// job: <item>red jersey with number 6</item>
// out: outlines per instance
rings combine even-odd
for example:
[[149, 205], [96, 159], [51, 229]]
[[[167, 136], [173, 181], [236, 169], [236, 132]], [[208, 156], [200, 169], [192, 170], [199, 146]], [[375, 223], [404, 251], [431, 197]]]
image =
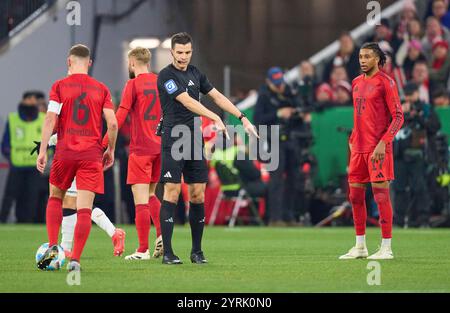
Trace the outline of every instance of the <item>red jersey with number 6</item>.
[[[160, 154], [161, 150], [161, 138], [155, 134], [161, 115], [161, 109], [157, 87], [157, 75], [152, 73], [141, 73], [136, 78], [128, 80], [124, 88], [120, 105], [116, 115], [119, 127], [120, 129], [126, 119], [128, 114], [130, 115], [131, 128], [130, 141], [130, 154], [135, 154], [139, 156], [152, 155]], [[107, 136], [105, 136], [103, 143], [104, 147], [107, 143]]]
[[395, 82], [381, 70], [370, 78], [366, 78], [364, 74], [359, 76], [353, 80], [352, 86], [354, 107], [354, 128], [350, 140], [352, 147], [352, 152], [357, 153], [372, 153], [381, 139], [386, 143], [386, 153], [392, 153], [392, 142], [396, 134], [402, 126], [404, 119], [397, 88]]
[[59, 114], [57, 130], [58, 140], [54, 160], [61, 160], [88, 161], [101, 161], [103, 152], [102, 145], [102, 130], [103, 126], [102, 115], [104, 108], [113, 109], [113, 106], [110, 93], [108, 89], [105, 85], [86, 74], [73, 74], [65, 78], [57, 81], [52, 86], [49, 96], [50, 105], [59, 108]]

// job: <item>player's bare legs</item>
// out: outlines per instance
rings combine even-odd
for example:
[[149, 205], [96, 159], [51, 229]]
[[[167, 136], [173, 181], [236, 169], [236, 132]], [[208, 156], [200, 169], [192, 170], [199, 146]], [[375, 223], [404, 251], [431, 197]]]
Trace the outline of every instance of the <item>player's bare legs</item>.
[[174, 221], [173, 216], [178, 202], [179, 196], [181, 189], [181, 183], [164, 183], [164, 192], [163, 201], [161, 206], [160, 219], [161, 226], [162, 236], [164, 247], [163, 264], [182, 264], [181, 260], [173, 253], [171, 241], [173, 233], [174, 225]]
[[189, 220], [191, 229], [192, 243], [191, 258], [191, 262], [199, 264], [208, 263], [204, 256], [201, 247], [203, 233], [205, 221], [205, 217], [204, 200], [206, 184], [204, 183], [196, 183], [194, 184], [189, 184], [189, 196], [190, 200], [189, 213]]
[[368, 251], [366, 245], [365, 237], [367, 214], [367, 210], [365, 200], [366, 188], [366, 184], [360, 183], [349, 183], [349, 199], [352, 206], [352, 211], [353, 215], [354, 225], [356, 236], [356, 241], [355, 246], [350, 249], [348, 253], [341, 256], [340, 259], [351, 259], [364, 258], [368, 256]]
[[393, 220], [393, 211], [389, 191], [389, 181], [382, 182], [372, 183], [372, 189], [375, 201], [377, 204], [379, 212], [379, 222], [381, 227], [382, 237], [381, 247], [377, 252], [367, 258], [370, 259], [392, 259], [394, 258], [391, 247], [392, 230]]

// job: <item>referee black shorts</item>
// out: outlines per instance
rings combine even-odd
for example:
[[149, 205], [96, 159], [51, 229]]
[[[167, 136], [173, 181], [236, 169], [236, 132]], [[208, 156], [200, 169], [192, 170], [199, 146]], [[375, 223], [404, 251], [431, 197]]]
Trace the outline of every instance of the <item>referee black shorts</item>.
[[[171, 136], [171, 128], [164, 127], [161, 137], [161, 144], [162, 148], [161, 155], [161, 168], [160, 183], [181, 183], [182, 175], [184, 179], [184, 182], [188, 184], [199, 183], [206, 183], [208, 180], [208, 169], [206, 160], [204, 156], [204, 144], [203, 140], [194, 143], [194, 138], [191, 139], [191, 153], [189, 157], [180, 159], [176, 152], [183, 152], [177, 149], [173, 151], [173, 145], [178, 138]], [[194, 149], [201, 149], [201, 153], [197, 153], [197, 159], [194, 158]]]

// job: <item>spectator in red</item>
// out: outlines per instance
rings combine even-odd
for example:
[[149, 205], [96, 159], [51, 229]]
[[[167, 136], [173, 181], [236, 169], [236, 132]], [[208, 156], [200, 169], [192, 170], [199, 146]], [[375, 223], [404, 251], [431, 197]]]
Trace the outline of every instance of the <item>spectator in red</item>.
[[424, 38], [422, 39], [422, 43], [423, 51], [427, 59], [431, 59], [432, 49], [433, 43], [440, 39], [444, 40], [448, 42], [450, 41], [450, 33], [448, 29], [440, 24], [440, 22], [435, 16], [429, 16], [426, 21], [426, 32]]
[[340, 65], [342, 66], [337, 66], [333, 68], [330, 77], [329, 84], [333, 90], [335, 90], [339, 82], [344, 80], [345, 81], [349, 81], [349, 78], [346, 70], [344, 66]]
[[433, 44], [432, 53], [432, 58], [429, 65], [429, 74], [430, 82], [432, 86], [442, 85], [446, 85], [447, 83], [450, 71], [450, 56], [448, 55], [449, 45], [447, 41], [442, 40], [438, 40]]
[[346, 81], [341, 81], [337, 84], [337, 88], [335, 94], [335, 105], [338, 106], [352, 106], [352, 87], [350, 83]]
[[359, 53], [351, 36], [350, 32], [343, 32], [339, 38], [339, 49], [337, 53], [325, 66], [323, 74], [323, 81], [329, 81], [331, 73], [334, 67], [339, 66], [344, 66], [350, 79], [353, 79], [360, 74], [359, 61]]
[[316, 91], [316, 100], [320, 102], [333, 101], [334, 99], [333, 89], [331, 87], [328, 83], [323, 83], [319, 85]]

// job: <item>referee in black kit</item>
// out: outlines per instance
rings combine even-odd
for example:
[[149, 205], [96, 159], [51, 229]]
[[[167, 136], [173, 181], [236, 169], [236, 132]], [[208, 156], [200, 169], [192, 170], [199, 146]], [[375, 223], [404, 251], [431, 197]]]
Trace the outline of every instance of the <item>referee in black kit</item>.
[[[203, 148], [203, 140], [194, 144], [194, 117], [204, 116], [214, 121], [217, 131], [227, 134], [225, 126], [219, 116], [206, 108], [199, 101], [200, 92], [211, 97], [214, 102], [222, 109], [240, 119], [247, 133], [257, 136], [256, 129], [244, 115], [223, 95], [212, 86], [205, 75], [194, 66], [189, 64], [192, 56], [192, 39], [190, 35], [184, 32], [173, 35], [171, 39], [171, 52], [173, 59], [173, 63], [164, 68], [158, 75], [158, 86], [163, 118], [161, 131], [162, 145], [162, 158], [160, 182], [164, 183], [164, 193], [160, 216], [161, 227], [164, 249], [163, 264], [182, 264], [181, 260], [173, 252], [171, 242], [174, 225], [173, 216], [179, 197], [182, 174], [189, 187], [190, 205], [189, 217], [192, 239], [191, 262], [198, 264], [207, 263], [201, 248], [201, 244], [205, 218], [204, 205], [204, 196], [208, 173], [206, 161], [202, 150], [199, 158], [193, 158], [194, 150]], [[178, 126], [189, 127], [191, 139], [191, 157], [180, 159], [172, 155], [172, 146], [178, 138], [171, 131]]]

